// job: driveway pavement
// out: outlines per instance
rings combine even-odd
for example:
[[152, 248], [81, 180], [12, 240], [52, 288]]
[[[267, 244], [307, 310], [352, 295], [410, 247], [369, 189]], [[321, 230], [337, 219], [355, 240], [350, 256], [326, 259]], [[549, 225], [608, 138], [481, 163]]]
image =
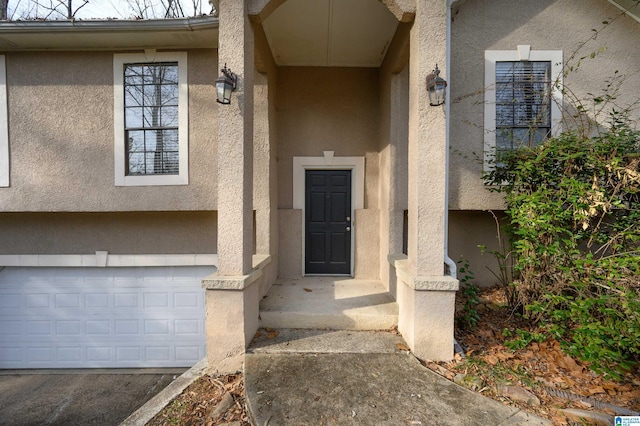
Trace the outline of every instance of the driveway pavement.
[[0, 425], [118, 425], [132, 413], [182, 374], [186, 369], [173, 369], [78, 370], [0, 370]]

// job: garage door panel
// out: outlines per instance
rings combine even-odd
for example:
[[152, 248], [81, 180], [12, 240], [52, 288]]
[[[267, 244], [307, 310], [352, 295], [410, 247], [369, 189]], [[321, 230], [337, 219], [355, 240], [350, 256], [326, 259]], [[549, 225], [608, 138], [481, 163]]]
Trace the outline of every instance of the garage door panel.
[[199, 280], [214, 271], [214, 267], [159, 267], [152, 268], [6, 268], [0, 274], [0, 368], [69, 368], [184, 367], [193, 365], [205, 356], [205, 319], [204, 293]]
[[173, 345], [167, 345], [160, 341], [155, 343], [150, 342], [146, 345], [139, 345], [138, 340], [133, 339], [128, 342], [101, 341], [105, 344], [87, 347], [87, 341], [78, 342], [75, 346], [72, 341], [61, 343], [45, 339], [37, 345], [30, 344], [14, 345], [6, 347], [0, 347], [0, 359], [2, 359], [2, 368], [10, 369], [27, 368], [119, 368], [142, 367], [192, 366], [206, 355], [199, 339], [191, 344]]

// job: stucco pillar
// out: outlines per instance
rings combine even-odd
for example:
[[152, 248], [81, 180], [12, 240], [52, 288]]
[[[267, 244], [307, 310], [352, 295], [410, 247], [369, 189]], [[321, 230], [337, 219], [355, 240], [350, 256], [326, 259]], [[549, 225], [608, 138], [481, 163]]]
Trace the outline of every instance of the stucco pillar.
[[425, 78], [435, 67], [436, 63], [443, 69], [446, 63], [446, 0], [416, 2], [415, 20], [410, 36], [409, 93], [408, 204], [408, 261], [398, 267], [399, 280], [398, 297], [400, 308], [399, 328], [417, 356], [428, 359], [443, 360], [453, 358], [453, 321], [455, 294], [458, 287], [457, 280], [444, 275], [445, 220], [446, 210], [446, 160], [447, 148], [445, 111], [444, 106], [430, 107]]
[[253, 32], [249, 23], [245, 1], [219, 0], [220, 25], [219, 30], [219, 68], [225, 65], [238, 76], [237, 88], [233, 93], [230, 105], [218, 104], [218, 195], [218, 272], [202, 281], [206, 290], [206, 306], [207, 355], [210, 368], [217, 371], [231, 371], [241, 369], [244, 351], [257, 327], [259, 292], [259, 271], [253, 271], [252, 265], [253, 243], [253, 117], [254, 47]]
[[231, 0], [221, 0], [219, 12], [220, 19], [219, 36], [219, 64], [221, 68], [225, 63], [238, 77], [238, 83], [229, 105], [218, 104], [218, 250], [219, 260], [218, 271], [220, 275], [242, 275], [251, 272], [251, 259], [253, 248], [252, 214], [253, 206], [253, 83], [254, 66], [253, 61], [253, 35], [248, 20], [245, 3]]
[[387, 147], [381, 152], [380, 179], [381, 183], [380, 194], [380, 222], [381, 226], [380, 235], [381, 256], [380, 261], [380, 274], [383, 281], [392, 295], [397, 298], [397, 283], [395, 273], [388, 260], [396, 257], [402, 253], [403, 243], [403, 223], [404, 213], [407, 203], [407, 147], [408, 131], [407, 127], [408, 119], [408, 70], [406, 66], [399, 74], [389, 73], [385, 95], [383, 109], [388, 116], [383, 122], [388, 123], [385, 129], [388, 140]]
[[261, 294], [265, 295], [277, 277], [278, 254], [277, 174], [277, 164], [276, 157], [277, 147], [275, 141], [275, 108], [274, 101], [277, 76], [277, 68], [274, 61], [263, 29], [260, 24], [253, 23], [255, 42], [254, 106], [254, 202], [256, 233], [256, 254], [268, 254], [271, 258], [271, 265], [265, 272], [266, 276], [261, 289]]

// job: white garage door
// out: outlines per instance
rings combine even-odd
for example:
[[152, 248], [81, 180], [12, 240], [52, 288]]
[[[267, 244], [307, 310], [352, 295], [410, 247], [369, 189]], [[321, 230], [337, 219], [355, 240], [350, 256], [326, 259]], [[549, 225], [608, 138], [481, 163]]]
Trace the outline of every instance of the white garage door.
[[0, 271], [0, 369], [33, 368], [115, 368], [138, 367], [190, 367], [205, 356], [204, 293], [200, 280], [214, 271], [215, 267], [72, 268], [7, 268]]

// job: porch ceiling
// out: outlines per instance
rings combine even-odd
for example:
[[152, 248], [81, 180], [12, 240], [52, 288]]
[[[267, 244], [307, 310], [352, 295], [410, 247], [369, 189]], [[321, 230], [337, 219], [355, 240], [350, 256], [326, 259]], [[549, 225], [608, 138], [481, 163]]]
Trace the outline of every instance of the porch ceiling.
[[272, 13], [263, 23], [265, 33], [277, 65], [284, 66], [376, 67], [381, 66], [399, 22], [380, 0], [288, 0]]

